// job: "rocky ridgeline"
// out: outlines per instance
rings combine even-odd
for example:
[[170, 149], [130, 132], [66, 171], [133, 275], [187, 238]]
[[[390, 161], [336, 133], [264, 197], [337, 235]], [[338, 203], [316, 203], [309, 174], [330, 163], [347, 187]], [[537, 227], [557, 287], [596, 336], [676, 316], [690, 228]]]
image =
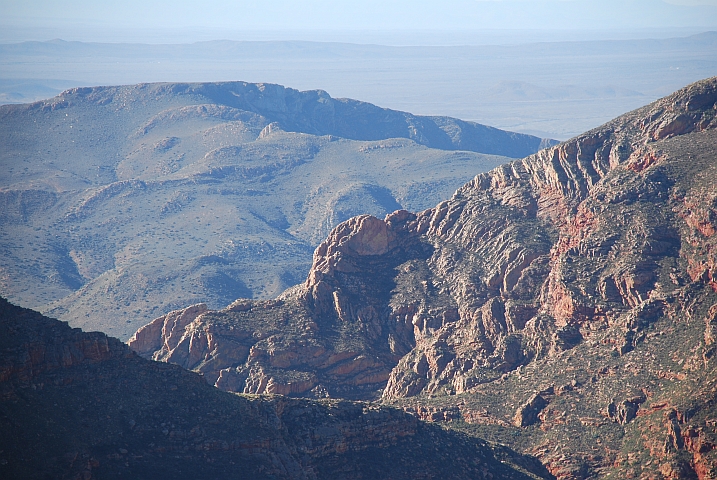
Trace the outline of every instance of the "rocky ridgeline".
[[[637, 332], [664, 313], [666, 296], [678, 285], [659, 283], [666, 274], [685, 275], [679, 264], [681, 245], [693, 243], [692, 228], [673, 213], [676, 176], [660, 166], [681, 160], [661, 154], [658, 139], [713, 129], [716, 125], [717, 81], [704, 81], [560, 145], [479, 176], [457, 192], [451, 200], [419, 215], [410, 228], [430, 239], [436, 250], [429, 260], [436, 288], [450, 290], [461, 318], [417, 340], [416, 347], [394, 371], [383, 396], [405, 396], [421, 390], [433, 391], [448, 384], [459, 393], [482, 379], [511, 370], [533, 359], [567, 350], [597, 331], [618, 326], [625, 336], [613, 339], [619, 354], [631, 349]], [[687, 193], [712, 202], [705, 188], [715, 191], [715, 182], [709, 182], [697, 192]], [[422, 361], [436, 366], [428, 376], [415, 371]], [[702, 263], [699, 271], [707, 283], [714, 271]], [[700, 243], [709, 242], [712, 236], [702, 236]], [[432, 317], [446, 313], [439, 310]], [[690, 274], [693, 281], [700, 275]]]
[[[562, 445], [549, 455], [535, 438], [530, 448], [559, 478], [587, 478], [611, 468], [630, 473], [630, 463], [609, 448], [627, 448], [633, 459], [662, 445], [660, 460], [644, 466], [672, 479], [688, 471], [705, 479], [717, 474], [712, 429], [707, 422], [713, 405], [714, 354], [716, 289], [717, 167], [713, 156], [717, 139], [717, 78], [697, 83], [569, 141], [478, 176], [434, 208], [415, 214], [399, 210], [382, 220], [364, 215], [340, 224], [316, 250], [308, 280], [272, 302], [239, 301], [221, 312], [203, 312], [186, 323], [173, 321], [186, 313], [172, 313], [139, 330], [129, 344], [145, 356], [172, 361], [202, 373], [220, 388], [242, 392], [274, 392], [297, 396], [377, 398], [400, 405], [423, 419], [508, 428], [539, 428], [548, 436], [572, 424], [556, 413], [557, 404], [580, 425], [564, 435], [587, 435], [606, 427], [658, 432], [661, 428], [647, 415], [645, 391], [702, 416], [702, 426], [690, 424], [686, 410], [677, 425], [703, 439], [694, 453], [667, 422], [668, 440], [651, 432], [627, 447], [615, 440], [599, 457], [579, 451], [579, 443]], [[644, 383], [638, 393], [624, 393], [620, 383], [635, 383], [630, 355], [641, 356], [651, 348], [645, 368], [634, 375]], [[689, 328], [676, 346], [653, 332], [657, 328]], [[677, 401], [665, 381], [692, 385], [694, 396]], [[590, 360], [565, 372], [562, 364], [574, 354]], [[471, 404], [471, 400], [502, 403], [493, 413]], [[585, 412], [568, 400], [573, 397], [589, 399]], [[505, 412], [505, 396], [518, 403]], [[691, 360], [676, 363], [681, 351]], [[525, 374], [545, 368], [545, 375]]]
[[[88, 363], [96, 363], [132, 355], [122, 342], [98, 332], [85, 333], [78, 329], [70, 329], [67, 325], [57, 321], [41, 317], [34, 312], [14, 309], [3, 300], [3, 314], [7, 315], [10, 309], [15, 316], [14, 323], [4, 322], [7, 328], [3, 342], [3, 355], [0, 359], [0, 382], [6, 382], [12, 379], [17, 379], [26, 383], [32, 383], [36, 377], [45, 373]], [[20, 325], [25, 321], [28, 325]]]
[[[675, 217], [671, 211], [674, 182], [658, 166], [670, 162], [659, 151], [659, 139], [715, 128], [715, 81], [702, 82], [560, 145], [479, 176], [435, 208], [416, 214], [399, 210], [382, 221], [365, 215], [340, 224], [317, 249], [307, 282], [275, 303], [245, 302], [243, 312], [258, 310], [285, 312], [288, 303], [303, 315], [289, 315], [288, 322], [309, 319], [303, 335], [317, 341], [329, 329], [355, 328], [382, 355], [352, 369], [351, 374], [374, 367], [384, 371], [400, 358], [383, 395], [391, 399], [450, 386], [458, 393], [541, 356], [571, 348], [594, 330], [619, 324], [629, 332], [662, 312], [664, 300], [658, 299], [660, 268], [655, 258], [679, 259], [681, 236], [698, 227], [709, 234], [715, 198], [691, 191], [688, 201], [700, 206]], [[227, 362], [207, 360], [227, 355], [220, 338], [208, 337], [214, 315], [192, 307], [183, 313], [172, 313], [137, 332], [129, 344], [143, 354], [176, 361], [188, 367], [227, 366]], [[691, 280], [713, 281], [714, 257], [704, 254], [702, 260], [689, 259]], [[318, 353], [298, 353], [275, 360], [281, 348], [271, 348], [272, 366], [300, 364]], [[248, 353], [262, 335], [252, 335], [244, 344], [248, 360], [260, 362], [261, 355]], [[616, 340], [616, 349], [628, 350], [630, 333]], [[220, 314], [240, 313], [235, 305]], [[191, 325], [173, 318], [191, 318]], [[682, 229], [681, 215], [688, 221]], [[241, 320], [233, 328], [243, 329]]]
[[118, 340], [99, 333], [86, 333], [29, 310], [18, 308], [0, 298], [0, 321], [4, 334], [0, 340], [3, 353], [0, 380], [0, 475], [4, 478], [135, 478], [149, 476], [153, 478], [282, 478], [300, 479], [337, 478], [494, 478], [551, 478], [539, 462], [506, 449], [425, 424], [396, 408], [333, 400], [320, 402], [268, 396], [243, 397], [221, 392], [207, 385], [200, 376], [174, 366], [142, 360]]

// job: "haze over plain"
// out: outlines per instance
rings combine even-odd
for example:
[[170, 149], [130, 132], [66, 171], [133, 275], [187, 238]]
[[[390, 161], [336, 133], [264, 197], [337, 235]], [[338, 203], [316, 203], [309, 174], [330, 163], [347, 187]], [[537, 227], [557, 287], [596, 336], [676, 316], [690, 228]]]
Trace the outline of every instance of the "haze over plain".
[[[27, 102], [49, 97], [73, 86], [110, 85], [158, 81], [218, 81], [237, 80], [278, 83], [302, 90], [324, 89], [334, 97], [354, 98], [417, 114], [448, 115], [539, 136], [566, 139], [694, 81], [717, 73], [715, 38], [711, 35], [677, 40], [717, 28], [717, 7], [714, 1], [554, 1], [346, 2], [273, 2], [260, 7], [250, 2], [214, 2], [200, 5], [189, 2], [131, 2], [116, 6], [87, 2], [6, 2], [0, 5], [0, 103]], [[84, 43], [18, 44], [29, 41], [49, 41], [59, 39]]]
[[[450, 31], [491, 29], [588, 30], [697, 27], [714, 27], [717, 22], [715, 14], [717, 3], [713, 0], [467, 0], [396, 0], [389, 2], [377, 0], [354, 1], [350, 0], [321, 0], [257, 2], [220, 0], [207, 2], [157, 0], [151, 1], [129, 0], [120, 4], [79, 0], [60, 2], [41, 0], [20, 2], [15, 0], [3, 3], [0, 9], [5, 23], [21, 27], [68, 29], [73, 26], [72, 34], [79, 40], [98, 40], [88, 35], [116, 35], [118, 31], [148, 29], [159, 33], [173, 29], [206, 28], [239, 32], [250, 30], [354, 31], [359, 30], [399, 31], [404, 30], [445, 30]], [[104, 33], [98, 32], [104, 26]]]

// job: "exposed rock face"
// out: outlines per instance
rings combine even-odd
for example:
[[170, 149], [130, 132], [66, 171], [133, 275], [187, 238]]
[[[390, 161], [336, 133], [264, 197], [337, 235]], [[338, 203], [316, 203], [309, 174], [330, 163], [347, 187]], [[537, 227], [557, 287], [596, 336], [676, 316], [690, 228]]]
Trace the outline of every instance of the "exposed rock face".
[[99, 333], [84, 333], [57, 321], [14, 306], [0, 298], [0, 325], [3, 331], [0, 385], [0, 475], [4, 478], [168, 478], [278, 478], [293, 479], [358, 478], [499, 478], [509, 479], [550, 478], [549, 473], [532, 458], [427, 424], [395, 408], [342, 401], [313, 402], [282, 397], [242, 397], [217, 391], [197, 375], [177, 367], [140, 359], [118, 340]]
[[518, 427], [523, 427], [532, 425], [538, 422], [538, 414], [549, 404], [540, 394], [535, 394], [524, 404], [517, 410], [513, 419], [513, 424]]
[[614, 421], [620, 424], [624, 424], [628, 423], [637, 417], [641, 405], [646, 401], [646, 397], [642, 391], [641, 394], [634, 395], [628, 399], [623, 400], [619, 402], [611, 401], [607, 408], [607, 416]]
[[[436, 288], [449, 290], [459, 312], [459, 320], [441, 325], [431, 336], [417, 336], [415, 352], [420, 350], [438, 366], [442, 363], [429, 352], [440, 351], [443, 358], [455, 357], [427, 375], [424, 390], [433, 391], [445, 384], [459, 391], [486, 378], [485, 372], [506, 372], [532, 359], [568, 350], [598, 330], [619, 325], [626, 334], [614, 342], [620, 354], [630, 350], [639, 331], [665, 313], [667, 285], [659, 283], [667, 263], [678, 272], [680, 255], [687, 257], [690, 279], [710, 286], [713, 257], [702, 244], [709, 236], [709, 214], [696, 209], [691, 227], [672, 211], [684, 207], [669, 200], [677, 194], [677, 184], [686, 185], [689, 198], [700, 196], [709, 211], [714, 182], [693, 186], [670, 171], [670, 164], [682, 161], [678, 155], [668, 156], [654, 140], [694, 132], [709, 137], [715, 125], [716, 82], [712, 80], [695, 85], [575, 139], [475, 178], [449, 201], [418, 215], [409, 228], [430, 239], [436, 250], [428, 261]], [[406, 395], [405, 367], [401, 364], [394, 372], [384, 395], [390, 397]], [[700, 250], [700, 260], [692, 259], [684, 244]], [[707, 233], [691, 240], [692, 232], [699, 225]]]
[[[475, 407], [458, 408], [477, 425], [503, 425], [510, 421], [528, 432], [530, 447], [559, 478], [590, 478], [611, 467], [628, 473], [630, 461], [615, 453], [625, 446], [635, 458], [653, 449], [654, 433], [624, 445], [618, 432], [637, 432], [649, 424], [643, 397], [675, 398], [672, 388], [692, 388], [681, 409], [708, 402], [696, 427], [713, 439], [714, 429], [705, 422], [714, 409], [714, 328], [716, 295], [717, 167], [713, 157], [717, 141], [717, 78], [697, 83], [569, 141], [478, 176], [437, 207], [415, 214], [399, 211], [382, 220], [360, 216], [337, 227], [316, 252], [307, 283], [296, 287], [270, 306], [247, 303], [242, 312], [209, 312], [184, 333], [232, 328], [242, 331], [242, 341], [217, 339], [214, 348], [197, 368], [220, 386], [235, 391], [266, 391], [272, 384], [294, 395], [313, 395], [315, 391], [366, 398], [381, 392], [383, 400], [411, 407], [412, 397], [437, 398], [434, 413], [460, 401], [502, 403], [493, 414], [480, 415]], [[708, 479], [717, 464], [713, 450], [685, 461], [687, 449], [676, 428], [690, 425], [679, 417], [667, 433], [670, 454], [645, 469], [670, 477], [689, 471]], [[551, 435], [597, 432], [598, 427], [613, 432], [596, 446], [583, 439], [543, 453], [544, 445], [556, 441]], [[681, 333], [673, 340], [655, 332], [657, 328]], [[235, 359], [228, 361], [229, 352], [244, 352]], [[549, 384], [550, 396], [540, 394]]]
[[[390, 287], [396, 266], [402, 263], [401, 258], [427, 257], [431, 248], [407, 233], [405, 226], [415, 215], [402, 211], [388, 216], [386, 222], [370, 216], [355, 217], [334, 230], [330, 238], [316, 249], [311, 274], [305, 284], [288, 291], [277, 300], [257, 302], [248, 300], [238, 300], [224, 310], [215, 312], [198, 305], [160, 317], [138, 331], [129, 342], [130, 347], [145, 357], [172, 362], [203, 373], [208, 380], [225, 390], [247, 393], [277, 393], [290, 395], [327, 396], [349, 398], [377, 398], [393, 367], [410, 348], [414, 333], [413, 312], [400, 310], [388, 321], [382, 318], [388, 298], [382, 290]], [[367, 300], [360, 305], [351, 303], [359, 295]], [[365, 272], [368, 261], [372, 267]]]
[[[139, 329], [135, 334], [128, 342], [130, 348], [141, 355], [152, 354], [154, 360], [162, 358], [170, 351], [174, 351], [182, 339], [176, 336], [178, 333], [183, 331], [188, 324], [193, 321], [200, 315], [208, 310], [206, 304], [197, 304], [181, 310], [171, 312], [154, 320], [149, 324]], [[164, 339], [164, 344], [159, 341]]]

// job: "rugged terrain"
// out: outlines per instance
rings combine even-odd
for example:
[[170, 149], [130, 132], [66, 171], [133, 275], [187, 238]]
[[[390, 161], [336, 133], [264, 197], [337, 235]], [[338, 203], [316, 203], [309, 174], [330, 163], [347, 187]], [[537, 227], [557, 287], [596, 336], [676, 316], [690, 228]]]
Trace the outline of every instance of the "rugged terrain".
[[233, 82], [205, 84], [151, 84], [73, 89], [47, 101], [26, 105], [0, 106], [0, 292], [11, 301], [42, 310], [78, 326], [105, 331], [126, 340], [140, 325], [159, 315], [200, 300], [217, 309], [239, 297], [270, 298], [304, 278], [311, 264], [311, 252], [336, 224], [362, 212], [382, 216], [398, 208], [423, 209], [446, 197], [475, 174], [507, 161], [506, 156], [521, 157], [547, 144], [536, 137], [516, 134], [446, 117], [420, 117], [348, 99], [334, 99], [322, 91], [301, 92], [277, 85]]
[[511, 450], [419, 421], [414, 417], [392, 407], [335, 400], [311, 401], [275, 396], [244, 396], [228, 394], [206, 384], [200, 376], [175, 366], [141, 359], [118, 340], [100, 333], [86, 333], [30, 310], [18, 308], [0, 298], [1, 349], [0, 368], [0, 470], [2, 478], [134, 479], [259, 478], [279, 479], [444, 478], [461, 479], [498, 478], [511, 479], [552, 478], [536, 459], [522, 456]]
[[238, 300], [222, 311], [213, 311], [200, 304], [158, 318], [135, 333], [129, 345], [140, 354], [193, 369], [222, 389], [248, 393], [277, 393], [300, 396], [376, 399], [405, 408], [419, 417], [485, 436], [536, 455], [558, 478], [717, 478], [717, 373], [715, 369], [717, 306], [717, 159], [717, 77], [697, 83], [566, 142], [479, 175], [438, 206], [415, 214], [400, 209], [382, 220], [365, 214], [338, 225], [316, 250], [308, 280], [270, 301]]

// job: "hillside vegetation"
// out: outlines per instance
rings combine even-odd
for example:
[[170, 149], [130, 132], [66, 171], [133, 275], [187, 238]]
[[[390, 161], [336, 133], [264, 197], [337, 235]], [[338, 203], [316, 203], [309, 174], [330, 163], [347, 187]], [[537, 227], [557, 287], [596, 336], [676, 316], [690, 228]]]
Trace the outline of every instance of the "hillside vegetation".
[[0, 252], [0, 292], [22, 306], [38, 308], [77, 326], [104, 331], [125, 339], [140, 326], [156, 316], [199, 300], [219, 309], [239, 297], [270, 298], [306, 277], [314, 248], [336, 224], [358, 214], [384, 215], [399, 208], [418, 210], [430, 207], [477, 173], [536, 150], [551, 142], [445, 117], [420, 117], [348, 99], [334, 99], [321, 91], [302, 92], [276, 85], [235, 82], [206, 84], [152, 84], [72, 89], [53, 99], [28, 105], [0, 106]]

